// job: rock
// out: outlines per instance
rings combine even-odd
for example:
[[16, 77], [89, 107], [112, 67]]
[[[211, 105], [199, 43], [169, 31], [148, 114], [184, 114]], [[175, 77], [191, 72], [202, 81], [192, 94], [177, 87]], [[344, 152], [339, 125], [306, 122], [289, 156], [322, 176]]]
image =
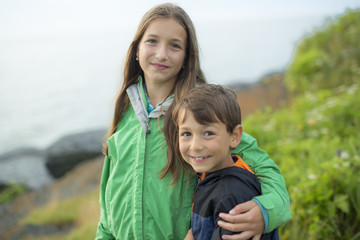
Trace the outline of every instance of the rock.
[[0, 157], [0, 161], [4, 161], [11, 159], [15, 159], [15, 158], [28, 155], [33, 156], [39, 156], [39, 157], [43, 156], [44, 152], [43, 150], [37, 148], [31, 147], [20, 147], [22, 148], [17, 148], [1, 154]]
[[81, 133], [64, 136], [51, 145], [46, 151], [46, 166], [51, 174], [56, 178], [60, 178], [61, 177], [76, 166], [80, 162], [93, 158], [102, 154], [103, 139], [106, 133], [106, 130], [97, 130]]
[[41, 150], [34, 148], [19, 148], [5, 153], [0, 156], [0, 167], [1, 171], [0, 178], [0, 183], [4, 185], [15, 184], [23, 185], [27, 188], [34, 189], [40, 188], [49, 183], [53, 180], [45, 166], [45, 159], [43, 150]]

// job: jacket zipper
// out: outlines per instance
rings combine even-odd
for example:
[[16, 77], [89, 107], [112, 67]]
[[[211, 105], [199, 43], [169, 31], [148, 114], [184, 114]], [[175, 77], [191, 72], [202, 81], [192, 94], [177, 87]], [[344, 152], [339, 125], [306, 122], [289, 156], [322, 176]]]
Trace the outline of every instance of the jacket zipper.
[[152, 133], [151, 132], [149, 124], [148, 119], [145, 120], [146, 127], [145, 138], [148, 134]]
[[142, 185], [142, 239], [145, 239], [145, 232], [144, 215], [144, 195], [145, 177], [145, 168], [146, 160], [147, 142], [147, 135], [151, 133], [150, 128], [149, 119], [146, 119], [145, 122], [146, 126], [145, 139], [144, 156], [143, 178]]

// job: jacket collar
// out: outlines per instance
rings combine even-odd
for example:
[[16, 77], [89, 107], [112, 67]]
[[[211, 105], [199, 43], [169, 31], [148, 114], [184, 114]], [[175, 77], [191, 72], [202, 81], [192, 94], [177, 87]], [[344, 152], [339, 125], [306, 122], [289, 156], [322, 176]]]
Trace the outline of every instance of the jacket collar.
[[153, 111], [148, 114], [147, 107], [148, 105], [146, 96], [144, 90], [142, 77], [140, 76], [139, 75], [138, 83], [132, 85], [126, 89], [131, 104], [139, 121], [141, 124], [146, 134], [148, 127], [148, 119], [151, 118], [158, 118], [160, 114], [161, 115], [165, 115], [166, 112], [173, 101], [173, 97], [170, 97], [165, 100], [161, 106], [157, 106]]

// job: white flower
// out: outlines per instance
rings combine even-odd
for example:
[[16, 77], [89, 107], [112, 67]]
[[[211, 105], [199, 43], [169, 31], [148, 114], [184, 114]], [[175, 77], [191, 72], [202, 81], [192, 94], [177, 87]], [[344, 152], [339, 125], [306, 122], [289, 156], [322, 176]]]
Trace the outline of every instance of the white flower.
[[353, 94], [357, 91], [358, 87], [358, 86], [354, 84], [355, 85], [350, 86], [347, 90], [347, 93], [352, 95]]
[[333, 97], [331, 97], [327, 99], [326, 102], [326, 106], [330, 108], [334, 107], [336, 105], [338, 101], [338, 99]]
[[309, 175], [308, 173], [308, 179], [313, 180], [314, 180], [318, 177], [314, 174], [310, 173]]
[[350, 166], [350, 162], [346, 161], [342, 163], [342, 166], [345, 167], [349, 167]]
[[320, 131], [314, 130], [313, 131], [309, 131], [308, 133], [310, 137], [318, 137], [320, 135], [319, 132]]
[[306, 98], [312, 102], [316, 102], [317, 101], [317, 97], [313, 94], [309, 92], [306, 92], [305, 95]]
[[350, 155], [349, 152], [345, 151], [342, 151], [340, 157], [342, 159], [349, 159]]
[[321, 130], [320, 128], [320, 133], [323, 135], [327, 135], [329, 132], [330, 131], [326, 128], [322, 128]]
[[276, 123], [276, 121], [277, 120], [273, 119], [269, 121], [268, 121], [266, 125], [263, 126], [263, 130], [265, 131], [269, 131], [273, 130]]

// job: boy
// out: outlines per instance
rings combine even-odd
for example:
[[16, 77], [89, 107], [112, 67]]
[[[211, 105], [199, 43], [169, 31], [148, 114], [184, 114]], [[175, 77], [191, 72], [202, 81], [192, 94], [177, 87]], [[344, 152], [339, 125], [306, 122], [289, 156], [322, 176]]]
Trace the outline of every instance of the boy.
[[[192, 233], [195, 239], [221, 239], [224, 234], [234, 234], [219, 227], [217, 223], [220, 219], [219, 212], [228, 212], [234, 205], [248, 201], [254, 197], [261, 194], [260, 184], [257, 178], [248, 165], [238, 155], [231, 155], [231, 151], [240, 143], [243, 130], [241, 123], [241, 114], [235, 93], [218, 85], [208, 84], [203, 84], [191, 90], [183, 96], [173, 110], [173, 120], [177, 128], [176, 133], [178, 145], [168, 144], [169, 152], [181, 157], [196, 172], [199, 177], [197, 188], [194, 194], [191, 222]], [[276, 229], [270, 233], [263, 235], [260, 239], [278, 239], [277, 231]], [[170, 130], [165, 127], [165, 132]], [[169, 158], [170, 162], [174, 158]]]

